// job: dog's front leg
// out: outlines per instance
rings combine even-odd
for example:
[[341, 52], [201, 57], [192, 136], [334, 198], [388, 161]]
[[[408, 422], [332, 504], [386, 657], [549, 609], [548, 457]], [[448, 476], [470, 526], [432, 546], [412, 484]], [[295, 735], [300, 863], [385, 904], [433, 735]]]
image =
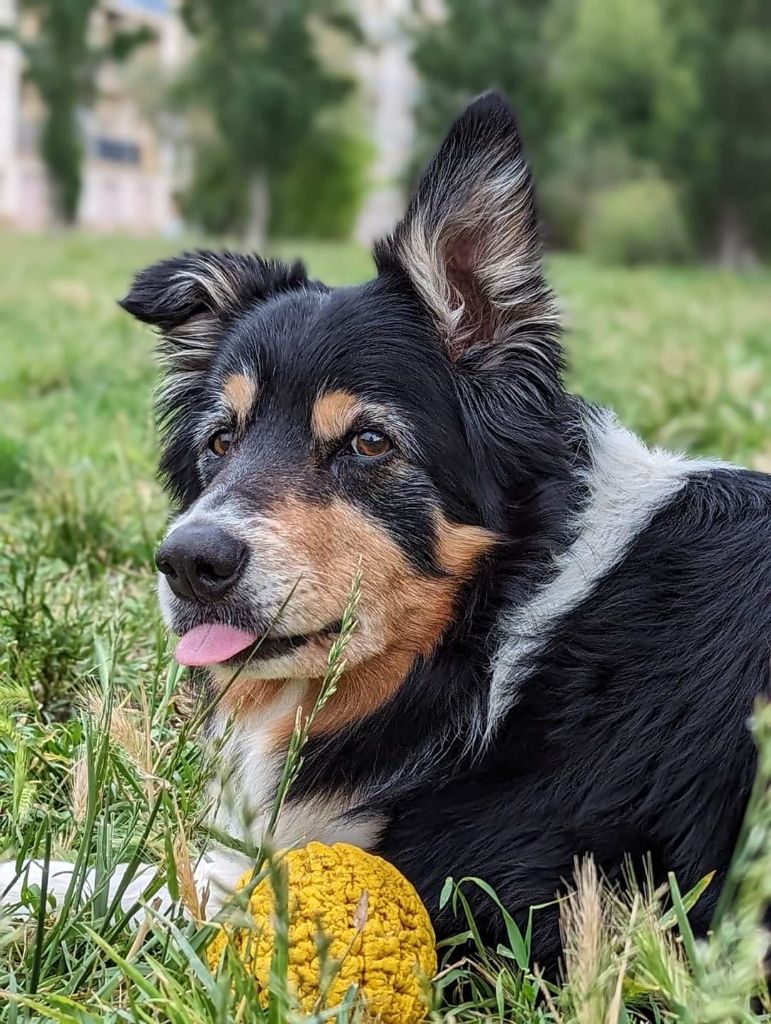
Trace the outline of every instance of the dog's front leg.
[[[24, 890], [34, 886], [42, 891], [44, 883], [48, 900], [53, 899], [57, 907], [62, 905], [73, 881], [75, 866], [71, 862], [52, 861], [47, 864], [47, 880], [45, 862], [34, 860], [24, 865], [20, 873], [16, 869], [15, 863], [11, 861], [0, 863], [0, 906], [9, 909], [13, 917], [27, 917], [31, 909], [23, 902]], [[136, 904], [143, 899], [143, 895], [156, 876], [158, 868], [144, 864], [138, 866], [120, 898], [121, 907], [126, 914], [136, 909]], [[108, 898], [110, 902], [115, 898], [124, 880], [129, 864], [119, 864], [112, 872], [107, 886]], [[86, 873], [81, 891], [81, 902], [91, 898], [97, 888], [96, 871], [90, 868]], [[152, 901], [160, 899], [160, 911], [165, 912], [173, 905], [167, 886], [162, 886], [153, 896]]]
[[[46, 881], [44, 861], [34, 860], [25, 864], [20, 874], [12, 861], [0, 863], [0, 907], [7, 908], [12, 917], [21, 918], [29, 916], [30, 908], [23, 901], [24, 890], [33, 886], [42, 891], [45, 880], [47, 899], [53, 898], [57, 907], [62, 905], [73, 880], [75, 867], [71, 862], [49, 861]], [[248, 859], [231, 851], [217, 848], [200, 859], [195, 868], [196, 887], [208, 920], [217, 914], [228, 897], [234, 892], [237, 881], [250, 866]], [[120, 904], [124, 913], [133, 915], [134, 920], [143, 913], [141, 903], [150, 902], [160, 915], [166, 913], [175, 905], [167, 886], [163, 885], [147, 901], [144, 894], [157, 875], [158, 867], [146, 864], [137, 867], [121, 895]], [[112, 870], [107, 886], [108, 898], [111, 903], [123, 883], [128, 864], [119, 864]], [[88, 869], [81, 891], [81, 902], [89, 899], [97, 889], [96, 870]]]

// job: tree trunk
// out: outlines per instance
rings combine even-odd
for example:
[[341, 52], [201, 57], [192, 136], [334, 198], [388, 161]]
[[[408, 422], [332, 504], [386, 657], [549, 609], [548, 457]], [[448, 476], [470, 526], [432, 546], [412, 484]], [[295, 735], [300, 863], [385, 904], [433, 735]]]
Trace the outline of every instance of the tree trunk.
[[268, 183], [265, 175], [261, 174], [252, 177], [248, 185], [248, 201], [249, 213], [244, 236], [245, 245], [249, 250], [263, 251], [266, 243], [270, 206]]
[[717, 251], [717, 260], [720, 266], [730, 269], [745, 269], [755, 266], [758, 261], [757, 255], [748, 235], [743, 221], [733, 206], [728, 203], [721, 212], [718, 228]]

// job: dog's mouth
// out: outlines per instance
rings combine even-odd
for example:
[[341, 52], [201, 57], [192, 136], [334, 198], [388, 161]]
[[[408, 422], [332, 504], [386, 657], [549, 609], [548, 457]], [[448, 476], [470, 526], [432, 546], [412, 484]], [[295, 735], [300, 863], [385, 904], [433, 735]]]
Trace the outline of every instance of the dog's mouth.
[[310, 634], [288, 635], [262, 634], [218, 623], [204, 623], [189, 630], [180, 637], [175, 653], [177, 661], [184, 666], [199, 667], [238, 661], [257, 661], [270, 660], [290, 654], [315, 641], [330, 640], [339, 632], [340, 622]]

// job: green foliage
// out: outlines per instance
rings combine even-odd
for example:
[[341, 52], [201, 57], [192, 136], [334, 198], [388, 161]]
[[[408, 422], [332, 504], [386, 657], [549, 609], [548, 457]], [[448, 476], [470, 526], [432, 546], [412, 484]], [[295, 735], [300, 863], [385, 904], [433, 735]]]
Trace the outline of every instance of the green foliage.
[[11, 496], [22, 488], [28, 483], [30, 478], [24, 446], [19, 440], [0, 433], [0, 501]]
[[[367, 185], [367, 171], [371, 154], [370, 147], [363, 139], [336, 131], [313, 133], [302, 157], [273, 179], [270, 198], [269, 225], [271, 237], [297, 237], [340, 240], [350, 237]], [[249, 217], [249, 204], [246, 184], [228, 148], [217, 141], [201, 142], [195, 151], [192, 181], [181, 197], [181, 210], [187, 221], [214, 235], [238, 234], [243, 231]]]
[[771, 90], [771, 8], [762, 0], [707, 0], [699, 5], [670, 3], [671, 23], [682, 41], [680, 59], [697, 82], [699, 105], [694, 117], [682, 126], [681, 144], [672, 161], [672, 171], [686, 191], [689, 212], [705, 246], [729, 263], [739, 263], [755, 252], [771, 252], [771, 200], [767, 186], [771, 173], [771, 104], [765, 101]]
[[471, 0], [446, 0], [443, 17], [437, 22], [433, 19], [417, 26], [414, 37], [413, 60], [424, 82], [416, 112], [419, 134], [418, 159], [421, 164], [431, 152], [451, 121], [470, 98], [490, 88], [501, 89], [515, 105], [530, 153], [539, 172], [548, 165], [548, 141], [551, 137], [556, 115], [555, 97], [548, 76], [549, 54], [544, 36], [544, 26], [549, 5], [537, 0]]
[[[322, 134], [320, 114], [336, 107], [352, 88], [349, 78], [330, 70], [318, 51], [319, 24], [353, 31], [336, 0], [293, 0], [277, 5], [269, 0], [185, 0], [181, 9], [198, 46], [178, 93], [190, 109], [200, 109], [209, 119], [216, 134], [216, 162], [229, 164], [223, 186], [218, 192], [225, 202], [215, 218], [232, 226], [237, 216], [241, 230], [249, 230], [257, 242], [267, 227], [268, 207], [263, 192], [271, 193], [280, 177], [306, 158], [309, 145]], [[238, 206], [231, 185], [239, 181], [241, 192], [249, 196], [249, 211]], [[200, 178], [195, 191], [200, 195]]]
[[678, 61], [677, 38], [668, 22], [665, 0], [553, 0], [548, 27], [549, 46], [555, 54], [551, 69], [551, 80], [560, 97], [561, 147], [565, 139], [589, 147], [612, 144], [623, 147], [635, 159], [661, 163], [675, 146], [680, 129], [693, 115], [697, 99], [692, 73]]
[[0, 563], [4, 581], [0, 596], [0, 678], [6, 678], [32, 696], [46, 712], [54, 716], [64, 709], [72, 687], [82, 667], [85, 650], [84, 634], [90, 623], [91, 613], [80, 580], [69, 578], [62, 587], [63, 566], [54, 560], [48, 560], [31, 538], [17, 537], [7, 532], [2, 538], [4, 548]]
[[544, 179], [538, 192], [543, 211], [546, 239], [551, 247], [572, 250], [580, 249], [583, 245], [585, 224], [596, 192], [602, 193], [655, 173], [649, 164], [633, 157], [623, 143], [611, 141], [590, 146], [583, 144], [580, 140], [563, 137], [560, 149], [559, 160]]
[[697, 101], [692, 73], [680, 65], [663, 0], [554, 0], [550, 3], [514, 4], [492, 0], [448, 3], [446, 16], [437, 27], [432, 21], [418, 31], [414, 57], [424, 79], [418, 122], [426, 150], [468, 97], [490, 87], [500, 88], [509, 96], [522, 119], [523, 135], [537, 174], [549, 239], [561, 245], [580, 246], [593, 191], [627, 182], [663, 162], [677, 145], [682, 124], [691, 115]]
[[31, 11], [37, 19], [37, 29], [33, 37], [19, 34], [16, 38], [24, 53], [27, 75], [37, 90], [46, 110], [40, 141], [40, 152], [48, 171], [56, 211], [64, 223], [72, 223], [76, 216], [81, 187], [82, 140], [77, 118], [79, 108], [94, 100], [95, 78], [99, 65], [106, 60], [124, 61], [135, 48], [147, 42], [153, 36], [148, 30], [112, 31], [105, 46], [93, 46], [89, 38], [89, 28], [98, 0], [21, 0], [20, 8]]
[[211, 235], [223, 235], [236, 234], [244, 228], [249, 216], [248, 194], [238, 164], [234, 162], [230, 149], [218, 140], [201, 140], [194, 150], [191, 182], [179, 196], [180, 210], [187, 223], [196, 227]]
[[274, 182], [270, 232], [272, 237], [299, 237], [342, 240], [351, 236], [367, 185], [367, 171], [371, 155], [370, 147], [363, 139], [339, 132], [317, 133], [309, 144], [304, 159], [299, 160]]
[[596, 192], [592, 199], [583, 227], [583, 248], [589, 255], [609, 263], [629, 264], [652, 263], [674, 263], [686, 261], [691, 251], [686, 224], [673, 186], [659, 177], [651, 177]]
[[82, 145], [76, 119], [78, 103], [88, 98], [94, 83], [85, 76], [89, 58], [87, 34], [89, 21], [96, 6], [96, 0], [25, 0], [23, 5], [34, 11], [40, 20], [39, 31], [34, 38], [23, 42], [27, 75], [35, 85], [47, 110], [40, 141], [42, 157], [47, 167], [53, 190], [53, 200], [60, 216], [66, 222], [72, 222], [75, 217], [81, 184], [80, 166], [82, 155]]
[[559, 244], [578, 246], [593, 233], [583, 223], [591, 207], [591, 193], [654, 175], [672, 184], [688, 223], [688, 233], [706, 254], [717, 253], [727, 265], [751, 262], [755, 253], [771, 252], [771, 200], [767, 186], [771, 176], [771, 7], [763, 0], [554, 0], [544, 3], [509, 3], [504, 0], [449, 0], [444, 19], [417, 24], [415, 58], [424, 80], [418, 109], [422, 156], [429, 152], [442, 129], [469, 96], [494, 86], [505, 90], [523, 120], [524, 138], [542, 188], [543, 205], [550, 238]]

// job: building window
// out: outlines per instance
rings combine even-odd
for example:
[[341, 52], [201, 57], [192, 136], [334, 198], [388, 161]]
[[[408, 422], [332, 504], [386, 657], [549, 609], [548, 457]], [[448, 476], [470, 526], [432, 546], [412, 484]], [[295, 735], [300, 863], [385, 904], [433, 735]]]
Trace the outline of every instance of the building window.
[[135, 165], [141, 163], [141, 147], [136, 143], [98, 135], [93, 141], [93, 153], [100, 159], [110, 162]]

